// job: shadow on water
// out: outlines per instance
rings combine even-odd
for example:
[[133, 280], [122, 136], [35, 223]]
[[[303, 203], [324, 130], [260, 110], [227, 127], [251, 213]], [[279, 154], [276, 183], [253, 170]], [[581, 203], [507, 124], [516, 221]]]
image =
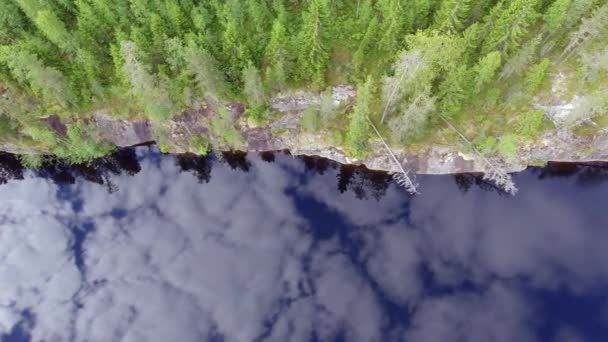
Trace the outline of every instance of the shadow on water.
[[538, 179], [563, 178], [569, 178], [574, 177], [576, 184], [583, 187], [591, 186], [595, 186], [608, 180], [608, 163], [587, 163], [583, 164], [550, 162], [545, 168], [532, 168], [532, 172], [537, 175]]
[[485, 179], [483, 175], [479, 174], [457, 174], [453, 176], [454, 182], [462, 194], [466, 194], [474, 187], [487, 192], [494, 192], [502, 196], [509, 196], [502, 189], [498, 187], [492, 182]]
[[14, 180], [19, 180], [23, 179], [24, 173], [24, 168], [17, 157], [14, 155], [6, 153], [0, 153], [0, 184], [5, 184], [9, 181]]
[[197, 179], [199, 183], [209, 183], [211, 178], [212, 162], [212, 158], [210, 155], [204, 156], [189, 154], [176, 156], [176, 162], [182, 172], [189, 172], [193, 174]]
[[[118, 190], [112, 181], [112, 176], [123, 175], [135, 176], [141, 169], [137, 155], [134, 148], [123, 148], [109, 156], [95, 160], [89, 164], [73, 165], [64, 160], [52, 158], [45, 161], [41, 167], [31, 171], [38, 177], [49, 179], [58, 184], [63, 185], [74, 184], [79, 179], [106, 186], [110, 193]], [[323, 158], [314, 156], [301, 156], [296, 159], [303, 163], [307, 171], [322, 175], [330, 169], [338, 170], [337, 181], [337, 189], [342, 193], [351, 191], [361, 200], [372, 198], [378, 200], [384, 196], [392, 180], [386, 172], [368, 170], [365, 166], [345, 165]], [[214, 163], [218, 162], [226, 165], [232, 170], [242, 172], [249, 172], [252, 166], [247, 153], [238, 151], [220, 153], [219, 157], [212, 154], [205, 156], [190, 154], [174, 155], [176, 164], [182, 172], [192, 173], [200, 183], [209, 183]], [[23, 180], [26, 169], [15, 155], [0, 152], [0, 185], [12, 180]], [[265, 152], [257, 154], [260, 159], [269, 163], [275, 162], [277, 154], [290, 154], [283, 150], [282, 152]]]
[[[89, 164], [73, 165], [64, 160], [53, 158], [47, 159], [39, 169], [32, 170], [36, 177], [47, 178], [60, 185], [72, 185], [79, 179], [105, 186], [110, 193], [118, 190], [112, 180], [112, 176], [125, 175], [133, 176], [142, 171], [135, 148], [123, 148], [106, 157], [95, 160]], [[307, 171], [322, 175], [329, 170], [337, 170], [336, 188], [340, 193], [353, 192], [358, 200], [373, 199], [378, 201], [385, 196], [390, 185], [393, 181], [391, 176], [386, 172], [370, 170], [364, 166], [354, 165], [343, 165], [331, 160], [316, 156], [297, 156], [296, 159], [302, 162]], [[174, 156], [176, 164], [182, 172], [192, 173], [200, 183], [209, 183], [214, 163], [218, 162], [227, 166], [234, 171], [247, 172], [251, 170], [252, 164], [248, 159], [248, 153], [239, 151], [229, 151], [218, 155], [210, 154], [206, 156], [183, 154]], [[590, 163], [584, 164], [551, 162], [544, 168], [532, 167], [528, 170], [539, 179], [562, 178], [573, 178], [578, 186], [594, 186], [608, 180], [608, 163]], [[451, 176], [462, 195], [475, 188], [485, 191], [505, 195], [503, 191], [479, 174], [459, 174]], [[17, 156], [6, 153], [0, 153], [0, 185], [13, 180], [22, 180], [27, 169], [22, 164]], [[260, 152], [256, 155], [263, 161], [274, 164], [278, 154], [290, 155], [289, 151]]]

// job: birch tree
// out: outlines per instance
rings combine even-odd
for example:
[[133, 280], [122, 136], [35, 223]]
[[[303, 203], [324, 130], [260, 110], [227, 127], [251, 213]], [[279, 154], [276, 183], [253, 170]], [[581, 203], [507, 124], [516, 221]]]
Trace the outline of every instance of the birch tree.
[[590, 41], [600, 36], [608, 31], [608, 7], [608, 3], [607, 3], [595, 10], [591, 17], [583, 19], [579, 29], [571, 34], [569, 42], [560, 56], [560, 58], [569, 58], [583, 47]]
[[503, 67], [500, 73], [499, 80], [509, 79], [512, 75], [521, 73], [528, 68], [538, 55], [537, 52], [541, 42], [541, 36], [539, 35], [533, 39], [526, 43], [524, 45], [521, 49], [510, 58], [506, 62]]
[[187, 68], [190, 74], [194, 76], [195, 81], [202, 95], [212, 95], [221, 97], [225, 94], [226, 88], [224, 77], [219, 70], [217, 63], [213, 57], [204, 49], [193, 42], [191, 42], [184, 48], [184, 57], [187, 64]]
[[[426, 64], [423, 59], [420, 51], [417, 50], [413, 51], [406, 51], [401, 54], [393, 65], [394, 75], [384, 78], [383, 91], [383, 95], [384, 107], [380, 123], [384, 123], [387, 115], [394, 111], [396, 107], [400, 102], [411, 90], [410, 88], [422, 73], [426, 72]], [[426, 86], [419, 83], [417, 88]]]
[[124, 60], [123, 71], [131, 86], [131, 91], [150, 118], [158, 122], [168, 118], [172, 114], [175, 109], [174, 105], [169, 96], [166, 86], [162, 80], [149, 72], [142, 62], [139, 60], [137, 47], [132, 41], [124, 41], [121, 45], [121, 50]]
[[406, 144], [421, 133], [425, 127], [431, 114], [435, 108], [435, 100], [426, 94], [420, 94], [404, 107], [406, 107], [389, 121], [389, 126], [393, 140], [400, 143]]
[[266, 101], [262, 82], [260, 74], [258, 69], [250, 62], [248, 66], [243, 70], [244, 93], [250, 106], [254, 108], [258, 108], [264, 106]]

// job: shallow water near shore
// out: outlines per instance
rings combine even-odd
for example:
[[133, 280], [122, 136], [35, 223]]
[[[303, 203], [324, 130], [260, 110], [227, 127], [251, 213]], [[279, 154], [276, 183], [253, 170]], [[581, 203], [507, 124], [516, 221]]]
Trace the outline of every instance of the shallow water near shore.
[[513, 176], [521, 191], [515, 197], [505, 195], [476, 176], [419, 176], [421, 194], [413, 197], [395, 185], [387, 174], [338, 164], [319, 158], [296, 158], [284, 153], [247, 154], [236, 153], [213, 157], [164, 156], [151, 146], [126, 149], [86, 167], [73, 167], [59, 162], [35, 171], [23, 169], [12, 155], [0, 155], [0, 308], [1, 341], [511, 341], [598, 341], [608, 335], [608, 217], [605, 205], [608, 192], [608, 167], [601, 165], [550, 164], [546, 169], [533, 168]]

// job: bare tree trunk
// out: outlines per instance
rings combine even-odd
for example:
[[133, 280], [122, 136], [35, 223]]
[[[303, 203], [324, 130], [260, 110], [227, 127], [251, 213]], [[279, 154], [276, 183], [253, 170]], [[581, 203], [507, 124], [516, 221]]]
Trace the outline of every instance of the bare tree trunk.
[[399, 81], [393, 89], [388, 99], [383, 112], [381, 119], [381, 124], [383, 124], [389, 108], [397, 91], [398, 90], [399, 90], [401, 86], [401, 82], [402, 82], [406, 72], [402, 72], [402, 74], [399, 80]]
[[443, 122], [447, 124], [458, 136], [470, 146], [478, 157], [485, 163], [488, 172], [484, 173], [484, 178], [492, 181], [499, 187], [509, 194], [514, 195], [516, 194], [518, 190], [515, 185], [510, 175], [504, 170], [498, 166], [493, 163], [480, 152], [475, 147], [449, 120], [439, 113], [439, 116]]
[[400, 172], [393, 173], [393, 177], [399, 185], [403, 186], [409, 194], [418, 194], [417, 186], [410, 178], [395, 155], [383, 138], [378, 130], [370, 118], [366, 117], [372, 127], [391, 157], [398, 168]]

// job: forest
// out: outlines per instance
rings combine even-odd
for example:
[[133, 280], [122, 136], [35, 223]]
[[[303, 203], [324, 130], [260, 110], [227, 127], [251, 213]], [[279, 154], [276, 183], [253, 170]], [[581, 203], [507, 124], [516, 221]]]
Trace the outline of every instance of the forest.
[[[353, 158], [365, 158], [377, 138], [390, 145], [415, 149], [431, 141], [449, 144], [461, 142], [484, 158], [513, 158], [520, 145], [533, 142], [545, 130], [553, 128], [543, 109], [532, 106], [535, 100], [550, 95], [554, 75], [569, 74], [565, 92], [583, 95], [583, 103], [567, 123], [581, 134], [608, 126], [608, 1], [602, 0], [166, 0], [5, 0], [0, 2], [0, 141], [41, 148], [79, 164], [111, 152], [114, 147], [99, 139], [89, 118], [94, 111], [103, 110], [120, 119], [145, 118], [153, 122], [156, 135], [161, 135], [167, 122], [177, 114], [213, 103], [244, 103], [246, 121], [258, 126], [277, 118], [269, 104], [273, 96], [301, 88], [323, 94], [339, 83], [357, 87], [356, 101], [348, 108], [336, 109], [322, 103], [305, 111], [300, 124], [302, 131], [323, 132], [335, 145], [343, 147]], [[235, 144], [240, 138], [231, 117], [219, 110], [211, 131], [221, 138], [196, 137], [200, 152]], [[56, 114], [68, 126], [66, 136], [57, 135], [43, 119]], [[35, 164], [34, 156], [24, 158]]]

